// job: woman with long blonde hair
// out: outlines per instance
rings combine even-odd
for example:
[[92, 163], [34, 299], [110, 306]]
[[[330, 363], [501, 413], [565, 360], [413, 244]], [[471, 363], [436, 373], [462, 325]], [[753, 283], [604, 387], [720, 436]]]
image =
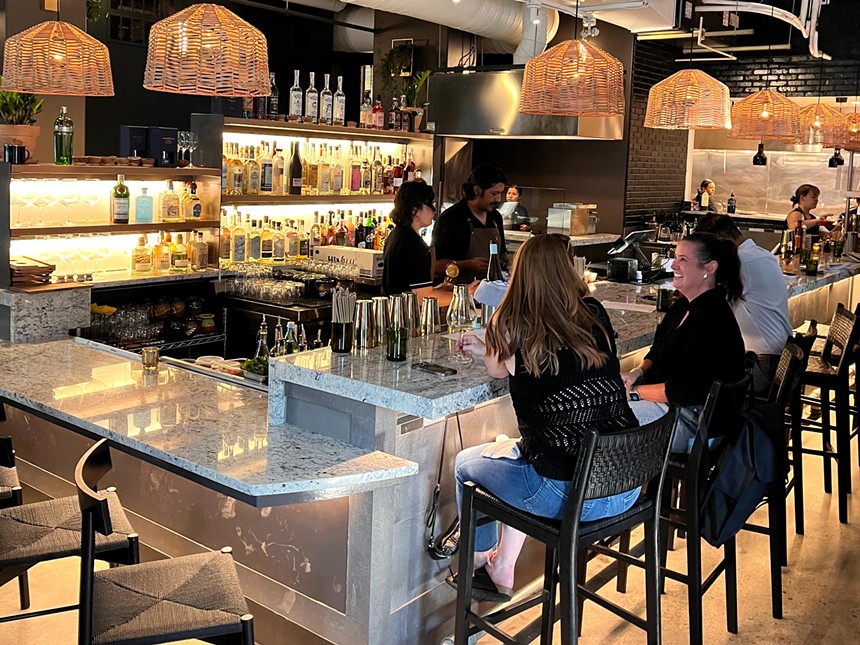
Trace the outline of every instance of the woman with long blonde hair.
[[[637, 421], [628, 404], [609, 317], [598, 301], [590, 297], [588, 288], [575, 271], [572, 252], [565, 236], [544, 235], [529, 238], [516, 253], [509, 289], [488, 327], [484, 343], [471, 334], [463, 337], [463, 349], [482, 358], [490, 376], [508, 379], [521, 439], [477, 446], [461, 451], [455, 464], [459, 505], [464, 482], [476, 482], [510, 504], [541, 517], [560, 519], [564, 512], [578, 453], [586, 430], [613, 431], [637, 427]], [[494, 524], [485, 524], [476, 529], [474, 595], [477, 600], [502, 601], [510, 598], [516, 561], [524, 541], [524, 534], [503, 525], [500, 533]], [[634, 504], [639, 494], [639, 488], [612, 497], [587, 501], [583, 509], [583, 521], [591, 521], [623, 513]]]

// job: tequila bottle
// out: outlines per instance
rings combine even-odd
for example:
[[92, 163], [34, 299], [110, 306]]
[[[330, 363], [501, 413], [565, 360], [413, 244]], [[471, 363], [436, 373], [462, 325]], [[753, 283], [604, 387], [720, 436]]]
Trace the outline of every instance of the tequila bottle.
[[320, 96], [320, 115], [319, 119], [320, 123], [327, 125], [332, 125], [333, 119], [333, 94], [330, 89], [330, 74], [324, 74], [324, 86]]
[[301, 122], [302, 120], [303, 92], [300, 85], [300, 74], [299, 70], [294, 70], [294, 83], [290, 90], [290, 98], [288, 116], [288, 121]]
[[308, 88], [305, 93], [305, 104], [304, 121], [314, 124], [319, 124], [319, 93], [315, 86], [315, 73], [310, 71], [310, 83]]
[[334, 125], [345, 126], [345, 106], [346, 98], [342, 89], [343, 81], [343, 76], [337, 76], [337, 89], [334, 94], [333, 117], [333, 121]]

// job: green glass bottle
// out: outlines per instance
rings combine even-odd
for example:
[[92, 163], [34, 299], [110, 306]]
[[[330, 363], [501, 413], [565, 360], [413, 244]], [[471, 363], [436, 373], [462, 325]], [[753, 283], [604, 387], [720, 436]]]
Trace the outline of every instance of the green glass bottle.
[[59, 115], [55, 121], [53, 130], [54, 134], [54, 156], [56, 165], [72, 165], [74, 130], [74, 124], [72, 120], [68, 115], [66, 106], [61, 106]]

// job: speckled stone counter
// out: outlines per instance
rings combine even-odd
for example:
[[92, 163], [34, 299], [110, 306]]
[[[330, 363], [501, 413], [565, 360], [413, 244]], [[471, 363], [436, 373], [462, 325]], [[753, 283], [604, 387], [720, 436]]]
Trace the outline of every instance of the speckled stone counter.
[[13, 290], [0, 289], [0, 306], [5, 312], [0, 325], [0, 338], [16, 343], [26, 343], [39, 342], [67, 337], [70, 329], [90, 325], [90, 312], [91, 290], [84, 288], [29, 293]]
[[95, 436], [105, 437], [142, 458], [257, 506], [313, 500], [389, 485], [418, 471], [416, 464], [376, 451], [367, 451], [341, 441], [286, 424], [268, 426], [266, 395], [174, 367], [161, 366], [157, 373], [144, 372], [137, 360], [87, 347], [68, 339], [44, 344], [0, 344], [0, 397]]

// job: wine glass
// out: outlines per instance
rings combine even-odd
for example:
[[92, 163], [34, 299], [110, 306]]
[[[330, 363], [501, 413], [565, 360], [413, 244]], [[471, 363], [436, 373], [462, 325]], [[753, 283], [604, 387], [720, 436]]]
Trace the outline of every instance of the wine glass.
[[193, 153], [198, 147], [199, 144], [197, 132], [190, 131], [185, 133], [187, 137], [186, 141], [188, 148], [188, 156], [189, 162], [188, 167], [194, 167], [193, 163], [191, 162]]
[[88, 206], [86, 220], [87, 223], [93, 223], [97, 221], [94, 213], [95, 207], [98, 204], [102, 197], [101, 193], [98, 189], [98, 182], [94, 181], [87, 181], [85, 187], [82, 191], [81, 198]]
[[[30, 206], [35, 207], [35, 203], [38, 195], [38, 193], [32, 180], [22, 180], [19, 196], [22, 202], [21, 207], [26, 206]], [[23, 224], [25, 228], [31, 226], [31, 220], [24, 222], [20, 222], [20, 206], [19, 209], [19, 225]]]
[[177, 165], [181, 167], [186, 166], [183, 162], [185, 158], [184, 154], [189, 145], [188, 131], [178, 131], [177, 134], [178, 161]]
[[98, 264], [101, 261], [106, 259], [110, 256], [111, 252], [108, 247], [109, 233], [95, 233], [91, 235], [91, 257], [93, 261], [93, 274], [99, 273], [100, 271]]
[[[20, 212], [22, 207], [28, 205], [30, 203], [25, 196], [26, 192], [24, 188], [16, 188], [10, 191], [10, 204], [16, 208], [15, 215], [10, 223], [12, 228], [19, 228], [21, 225], [21, 219]], [[14, 187], [17, 184], [13, 184]]]
[[459, 332], [459, 339], [456, 352], [452, 352], [449, 357], [451, 361], [464, 365], [473, 363], [473, 356], [461, 350], [463, 335], [467, 332], [472, 330], [477, 318], [477, 314], [472, 297], [468, 294], [467, 285], [456, 285], [452, 299], [447, 313], [448, 333], [454, 333]]
[[80, 202], [80, 195], [77, 186], [77, 182], [74, 180], [63, 180], [59, 196], [59, 200], [67, 207], [67, 216], [65, 224], [67, 226], [73, 226], [74, 224], [71, 216], [72, 206]]

